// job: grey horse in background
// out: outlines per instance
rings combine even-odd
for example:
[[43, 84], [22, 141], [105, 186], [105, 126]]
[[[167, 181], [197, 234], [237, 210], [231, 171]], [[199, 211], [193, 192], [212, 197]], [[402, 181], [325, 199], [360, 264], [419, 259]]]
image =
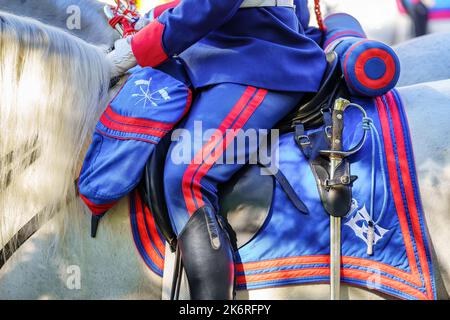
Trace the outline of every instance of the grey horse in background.
[[112, 47], [115, 40], [119, 39], [119, 34], [110, 27], [103, 12], [103, 7], [106, 3], [96, 0], [0, 0], [0, 10], [20, 16], [31, 17], [45, 24], [54, 26], [62, 29], [89, 43], [108, 48]]

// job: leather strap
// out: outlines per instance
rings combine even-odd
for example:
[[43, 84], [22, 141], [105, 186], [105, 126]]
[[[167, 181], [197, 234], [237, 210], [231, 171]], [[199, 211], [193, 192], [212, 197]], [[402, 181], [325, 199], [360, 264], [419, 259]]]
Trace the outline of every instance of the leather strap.
[[241, 8], [245, 8], [266, 7], [289, 7], [293, 8], [295, 7], [294, 2], [294, 0], [244, 0], [240, 7]]
[[297, 194], [285, 176], [281, 171], [282, 170], [272, 170], [271, 167], [264, 165], [260, 163], [260, 166], [262, 166], [276, 179], [280, 186], [294, 206], [303, 214], [308, 215], [309, 211], [307, 207]]

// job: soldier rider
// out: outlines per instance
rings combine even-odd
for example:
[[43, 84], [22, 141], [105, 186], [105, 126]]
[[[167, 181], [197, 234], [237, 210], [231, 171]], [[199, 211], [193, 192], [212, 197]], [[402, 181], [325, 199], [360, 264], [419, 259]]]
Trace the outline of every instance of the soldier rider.
[[[156, 68], [174, 56], [181, 60], [196, 92], [192, 107], [181, 127], [193, 134], [194, 122], [201, 121], [204, 130], [213, 129], [214, 133], [198, 152], [191, 150], [191, 163], [175, 164], [171, 157], [171, 151], [182, 141], [173, 142], [166, 161], [165, 172], [165, 194], [172, 225], [177, 235], [183, 263], [187, 275], [192, 299], [233, 299], [234, 271], [233, 249], [223, 223], [218, 216], [217, 185], [227, 181], [243, 164], [233, 163], [222, 164], [217, 161], [233, 143], [239, 131], [250, 129], [271, 129], [298, 104], [305, 92], [317, 92], [326, 67], [325, 53], [318, 44], [321, 32], [309, 26], [309, 14], [307, 0], [177, 0], [156, 8], [151, 13], [152, 21], [132, 37], [119, 40], [110, 56], [117, 75], [137, 65]], [[246, 147], [235, 151], [235, 159], [249, 158], [250, 149]]]

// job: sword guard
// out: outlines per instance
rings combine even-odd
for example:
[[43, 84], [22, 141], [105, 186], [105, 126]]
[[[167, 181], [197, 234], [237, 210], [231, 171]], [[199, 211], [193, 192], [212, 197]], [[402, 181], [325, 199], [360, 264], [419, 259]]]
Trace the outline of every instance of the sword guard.
[[346, 175], [342, 175], [344, 176], [336, 177], [333, 179], [326, 179], [324, 182], [324, 186], [327, 188], [329, 188], [337, 186], [351, 185], [355, 181], [358, 179], [358, 176], [352, 175], [350, 176]]

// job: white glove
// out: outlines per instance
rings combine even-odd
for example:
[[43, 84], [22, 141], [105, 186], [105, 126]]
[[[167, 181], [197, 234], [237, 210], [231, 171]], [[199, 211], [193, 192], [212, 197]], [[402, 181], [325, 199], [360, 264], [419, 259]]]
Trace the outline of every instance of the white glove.
[[120, 76], [127, 72], [130, 69], [137, 65], [137, 62], [131, 48], [131, 42], [132, 36], [128, 36], [127, 38], [120, 39], [115, 42], [115, 49], [108, 54], [107, 58], [110, 62], [112, 66], [112, 77]]

